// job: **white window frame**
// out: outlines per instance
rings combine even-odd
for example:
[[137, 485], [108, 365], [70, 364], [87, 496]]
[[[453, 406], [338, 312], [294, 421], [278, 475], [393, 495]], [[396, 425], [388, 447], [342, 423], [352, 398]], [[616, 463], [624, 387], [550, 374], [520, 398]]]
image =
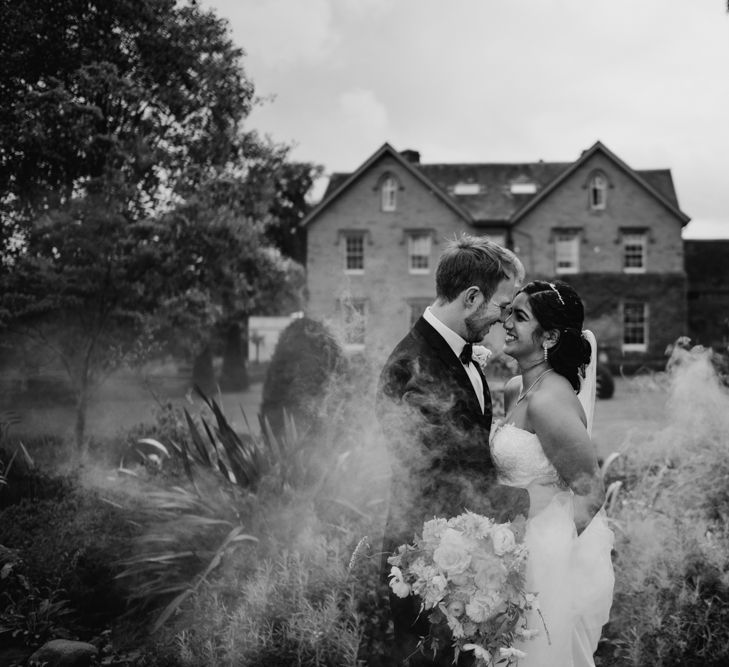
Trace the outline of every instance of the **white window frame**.
[[387, 176], [383, 181], [381, 187], [381, 210], [384, 212], [393, 212], [397, 210], [397, 201], [398, 181], [392, 176]]
[[608, 183], [606, 178], [603, 174], [599, 173], [598, 174], [594, 174], [590, 180], [588, 192], [589, 192], [589, 204], [591, 210], [606, 210], [607, 192]]
[[478, 183], [466, 182], [459, 182], [454, 185], [453, 190], [453, 194], [457, 196], [472, 196], [481, 194], [482, 190], [482, 186]]
[[[366, 232], [348, 232], [343, 234], [344, 238], [343, 250], [344, 256], [344, 270], [346, 275], [360, 275], [364, 274], [365, 258]], [[356, 244], [359, 244], [360, 248], [352, 247]], [[361, 262], [355, 261], [360, 258]], [[355, 266], [360, 263], [362, 266]]]
[[[574, 274], [579, 272], [580, 258], [580, 234], [576, 231], [555, 230], [554, 235], [555, 259], [555, 274]], [[565, 266], [560, 266], [560, 262], [565, 262]]]
[[[428, 275], [431, 271], [432, 235], [430, 232], [409, 232], [407, 236], [408, 254], [408, 269], [410, 274], [423, 275]], [[419, 243], [421, 247], [417, 247]]]
[[[647, 234], [644, 232], [622, 232], [623, 262], [623, 272], [634, 274], [646, 272], [647, 249]], [[637, 258], [640, 252], [640, 266], [628, 266], [629, 251], [632, 257]]]
[[[627, 301], [623, 303], [622, 312], [622, 352], [646, 352], [648, 347], [649, 325], [649, 308], [647, 303], [642, 301]], [[641, 331], [642, 342], [626, 342], [629, 327], [637, 331], [639, 327]], [[628, 309], [639, 308], [643, 309], [637, 322], [627, 322]]]
[[422, 316], [426, 308], [434, 302], [435, 298], [420, 297], [408, 299], [408, 331], [412, 328], [417, 320]]
[[536, 183], [532, 182], [515, 182], [510, 185], [510, 190], [511, 194], [520, 195], [529, 195], [536, 194], [538, 188]]

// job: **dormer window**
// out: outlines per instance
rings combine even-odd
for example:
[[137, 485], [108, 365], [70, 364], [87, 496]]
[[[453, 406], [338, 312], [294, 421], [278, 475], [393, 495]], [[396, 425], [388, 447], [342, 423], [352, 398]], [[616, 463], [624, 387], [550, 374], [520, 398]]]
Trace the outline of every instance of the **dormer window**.
[[476, 183], [458, 182], [453, 188], [453, 195], [477, 195], [481, 193], [481, 188], [480, 184]]
[[592, 210], [603, 210], [606, 208], [607, 190], [608, 183], [604, 175], [600, 173], [596, 173], [592, 177], [589, 184], [589, 205]]
[[392, 176], [387, 176], [383, 181], [381, 187], [381, 208], [383, 212], [392, 212], [396, 211], [397, 205], [397, 199], [398, 181]]
[[536, 194], [537, 190], [537, 184], [530, 182], [516, 182], [511, 184], [510, 189], [511, 194], [522, 195], [527, 195]]

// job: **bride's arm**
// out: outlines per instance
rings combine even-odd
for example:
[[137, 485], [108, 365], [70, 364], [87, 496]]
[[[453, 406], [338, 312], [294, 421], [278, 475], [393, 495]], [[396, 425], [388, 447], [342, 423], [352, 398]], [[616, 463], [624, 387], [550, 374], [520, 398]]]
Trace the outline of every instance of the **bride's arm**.
[[561, 388], [552, 386], [549, 392], [535, 392], [530, 398], [527, 408], [527, 417], [539, 439], [545, 453], [561, 477], [574, 493], [575, 509], [575, 522], [578, 534], [584, 530], [601, 507], [604, 501], [604, 485], [600, 472], [595, 447], [582, 420], [582, 410], [576, 397], [566, 385], [563, 392]]

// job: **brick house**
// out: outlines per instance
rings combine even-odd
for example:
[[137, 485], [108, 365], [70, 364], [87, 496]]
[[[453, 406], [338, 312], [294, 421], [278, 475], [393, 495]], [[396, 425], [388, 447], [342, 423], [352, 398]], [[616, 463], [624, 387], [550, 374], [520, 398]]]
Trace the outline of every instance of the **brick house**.
[[[514, 250], [524, 262], [528, 278], [562, 279], [573, 284], [586, 302], [586, 325], [593, 329], [616, 366], [634, 367], [664, 359], [666, 346], [687, 330], [687, 289], [681, 230], [690, 219], [678, 206], [670, 170], [633, 170], [598, 141], [572, 163], [535, 163], [422, 164], [416, 151], [396, 151], [386, 142], [352, 174], [333, 174], [321, 203], [302, 221], [307, 231], [307, 315], [325, 321], [340, 331], [350, 349], [364, 349], [374, 360], [384, 357], [434, 298], [434, 271], [444, 242], [462, 232], [486, 236]], [[497, 348], [502, 328], [496, 327], [487, 343]]]

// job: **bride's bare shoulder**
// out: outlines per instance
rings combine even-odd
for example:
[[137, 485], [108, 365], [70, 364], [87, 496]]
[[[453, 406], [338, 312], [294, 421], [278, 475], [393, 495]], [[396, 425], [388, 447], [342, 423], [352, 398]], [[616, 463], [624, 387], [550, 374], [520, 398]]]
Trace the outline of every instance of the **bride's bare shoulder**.
[[504, 386], [504, 404], [505, 412], [507, 413], [516, 400], [522, 388], [522, 379], [521, 375], [518, 375], [509, 379]]

